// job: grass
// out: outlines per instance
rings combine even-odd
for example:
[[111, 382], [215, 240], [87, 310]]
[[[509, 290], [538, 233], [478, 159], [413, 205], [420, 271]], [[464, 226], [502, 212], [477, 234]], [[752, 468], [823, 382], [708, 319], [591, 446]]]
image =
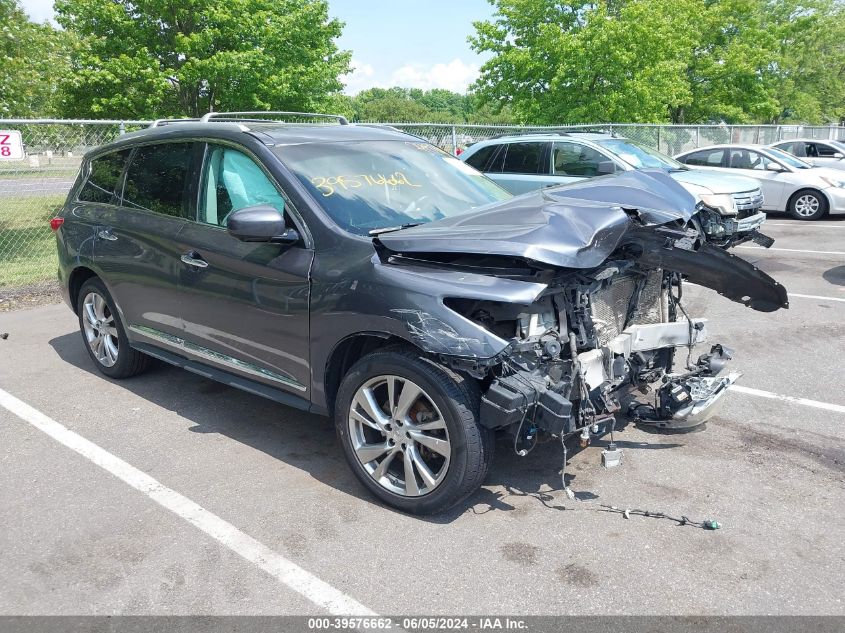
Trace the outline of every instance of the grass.
[[0, 169], [0, 179], [5, 180], [20, 180], [49, 179], [60, 178], [64, 180], [73, 180], [78, 173], [78, 169], [69, 169], [48, 167], [50, 168], [7, 170]]
[[32, 179], [61, 177], [71, 179], [78, 173], [82, 157], [55, 157], [48, 159], [40, 156], [40, 167], [31, 167], [27, 161], [0, 162], [0, 179], [4, 180], [15, 179]]
[[55, 237], [49, 226], [49, 221], [56, 213], [65, 200], [65, 194], [45, 194], [41, 195], [11, 198], [0, 198], [0, 287], [9, 287], [27, 285], [55, 278], [57, 265]]

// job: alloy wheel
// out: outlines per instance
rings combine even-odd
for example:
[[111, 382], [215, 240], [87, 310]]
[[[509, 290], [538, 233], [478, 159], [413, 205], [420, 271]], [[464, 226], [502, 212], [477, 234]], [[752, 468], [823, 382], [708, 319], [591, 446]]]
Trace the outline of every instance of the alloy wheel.
[[117, 362], [119, 350], [119, 341], [114, 316], [104, 298], [99, 293], [91, 291], [85, 297], [83, 303], [83, 316], [82, 320], [85, 338], [95, 358], [105, 367], [111, 367]]
[[796, 199], [794, 206], [795, 213], [802, 217], [810, 217], [814, 215], [818, 212], [821, 203], [817, 196], [810, 194], [805, 194]]
[[448, 470], [451, 453], [451, 445], [445, 420], [429, 395], [415, 382], [393, 375], [385, 375], [372, 378], [359, 387], [352, 400], [348, 417], [349, 433], [353, 449], [360, 463], [371, 478], [388, 491], [402, 496], [415, 497], [429, 494], [442, 483]]

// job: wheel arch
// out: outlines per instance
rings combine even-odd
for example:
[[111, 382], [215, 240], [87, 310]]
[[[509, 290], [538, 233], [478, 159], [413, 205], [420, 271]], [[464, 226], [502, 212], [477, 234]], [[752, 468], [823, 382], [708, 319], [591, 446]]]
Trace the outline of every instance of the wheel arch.
[[389, 346], [397, 345], [412, 349], [420, 354], [425, 354], [424, 350], [407, 339], [387, 332], [377, 331], [367, 331], [351, 334], [338, 341], [327, 358], [324, 370], [324, 390], [326, 406], [329, 416], [333, 415], [337, 392], [341, 382], [351, 367], [361, 358], [375, 350]]
[[79, 293], [84, 283], [88, 280], [95, 277], [101, 279], [96, 271], [84, 265], [80, 265], [72, 270], [68, 278], [68, 295], [71, 306], [74, 312], [78, 314], [78, 307]]

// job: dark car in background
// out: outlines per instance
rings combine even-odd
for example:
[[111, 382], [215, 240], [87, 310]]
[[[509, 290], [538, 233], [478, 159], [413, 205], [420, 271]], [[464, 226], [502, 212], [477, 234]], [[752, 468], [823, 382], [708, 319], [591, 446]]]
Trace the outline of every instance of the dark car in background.
[[[509, 433], [518, 451], [527, 453], [540, 436], [590, 435], [611, 426], [624, 401], [638, 419], [669, 428], [696, 426], [713, 414], [738, 372], [723, 372], [731, 353], [717, 344], [694, 358], [692, 349], [706, 340], [706, 320], [687, 314], [681, 301], [684, 277], [756, 310], [771, 311], [787, 306], [785, 289], [756, 267], [710, 243], [701, 230], [697, 200], [662, 171], [631, 172], [561, 191], [551, 190], [513, 197], [468, 165], [411, 135], [364, 125], [287, 124], [240, 115], [208, 115], [199, 121], [164, 122], [90, 152], [54, 226], [58, 235], [59, 277], [66, 300], [78, 316], [83, 342], [97, 369], [110, 378], [127, 378], [143, 371], [153, 357], [266, 398], [333, 418], [346, 458], [359, 481], [383, 501], [406, 512], [432, 513], [458, 503], [481, 485], [492, 459], [494, 431]], [[628, 398], [635, 387], [654, 390], [644, 402]], [[675, 350], [685, 351], [685, 365], [675, 369]]]

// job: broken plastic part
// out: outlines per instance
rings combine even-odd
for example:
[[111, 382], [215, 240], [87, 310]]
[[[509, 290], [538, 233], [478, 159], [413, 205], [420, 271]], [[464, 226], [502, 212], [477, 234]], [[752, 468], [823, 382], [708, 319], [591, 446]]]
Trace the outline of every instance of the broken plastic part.
[[605, 468], [612, 468], [620, 465], [622, 458], [622, 450], [615, 447], [609, 447], [601, 452], [602, 460], [602, 466]]

